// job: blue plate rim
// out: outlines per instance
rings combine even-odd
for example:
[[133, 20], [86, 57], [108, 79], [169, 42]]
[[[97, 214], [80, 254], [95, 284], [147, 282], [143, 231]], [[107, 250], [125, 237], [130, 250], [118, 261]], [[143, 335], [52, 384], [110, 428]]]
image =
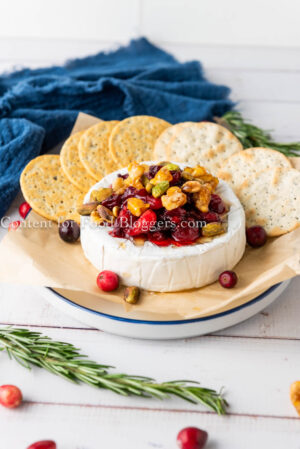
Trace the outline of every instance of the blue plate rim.
[[45, 287], [64, 301], [80, 309], [96, 315], [116, 321], [119, 321], [134, 324], [162, 325], [173, 325], [188, 324], [207, 321], [223, 317], [232, 314], [236, 312], [252, 305], [264, 299], [268, 295], [278, 288], [283, 283], [281, 282], [272, 286], [264, 292], [255, 298], [251, 300], [246, 303], [229, 310], [213, 315], [205, 317], [183, 320], [159, 321], [145, 320], [141, 320], [116, 316], [97, 311], [81, 305], [67, 298], [50, 287]]

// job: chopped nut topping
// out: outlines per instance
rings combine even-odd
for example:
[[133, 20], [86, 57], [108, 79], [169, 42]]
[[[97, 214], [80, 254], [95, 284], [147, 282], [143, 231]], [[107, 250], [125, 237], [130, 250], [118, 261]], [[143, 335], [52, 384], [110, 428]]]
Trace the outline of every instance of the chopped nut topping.
[[191, 193], [195, 193], [200, 191], [201, 189], [201, 183], [198, 181], [188, 181], [182, 185], [182, 191], [184, 192]]
[[100, 218], [104, 221], [108, 223], [113, 223], [113, 222], [115, 218], [112, 212], [106, 207], [102, 205], [100, 205], [97, 207], [97, 211], [98, 213]]
[[184, 205], [187, 201], [187, 196], [183, 193], [179, 187], [173, 186], [175, 187], [172, 187], [167, 190], [167, 194], [162, 196], [161, 199], [162, 201], [162, 205], [168, 210], [172, 210]]
[[128, 209], [133, 215], [138, 217], [150, 207], [150, 205], [145, 203], [144, 201], [138, 198], [129, 198], [127, 203], [127, 207]]
[[100, 188], [97, 190], [92, 191], [90, 197], [91, 201], [95, 201], [100, 202], [108, 198], [113, 192], [111, 188]]
[[96, 209], [99, 204], [99, 202], [89, 202], [91, 203], [82, 204], [77, 210], [77, 211], [80, 215], [85, 216], [89, 215]]
[[211, 199], [212, 188], [211, 184], [203, 184], [198, 192], [193, 194], [194, 201], [197, 208], [198, 209], [202, 212], [208, 212], [209, 208], [210, 199]]
[[151, 179], [151, 183], [154, 185], [164, 181], [172, 181], [173, 177], [169, 170], [168, 170], [167, 166], [163, 166], [156, 174], [154, 178]]
[[91, 219], [95, 224], [100, 225], [103, 223], [103, 219], [99, 216], [99, 214], [97, 210], [96, 210], [92, 212], [90, 218], [91, 216]]
[[118, 177], [113, 181], [112, 186], [113, 189], [116, 194], [123, 194], [125, 191], [127, 187], [124, 181], [121, 177]]
[[222, 225], [222, 223], [216, 222], [212, 222], [214, 223], [209, 223], [205, 225], [202, 229], [202, 235], [205, 237], [209, 237], [217, 235], [224, 233], [224, 229]]
[[114, 206], [112, 210], [114, 217], [118, 217], [120, 211], [120, 207], [118, 206]]

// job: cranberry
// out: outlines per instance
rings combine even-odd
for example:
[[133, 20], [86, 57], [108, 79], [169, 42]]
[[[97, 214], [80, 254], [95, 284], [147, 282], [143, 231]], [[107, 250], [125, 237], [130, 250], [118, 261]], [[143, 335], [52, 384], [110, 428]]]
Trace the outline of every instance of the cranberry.
[[117, 289], [119, 285], [119, 279], [117, 274], [113, 272], [108, 270], [103, 270], [105, 271], [100, 272], [97, 277], [97, 284], [100, 289], [107, 292], [112, 291]]
[[210, 210], [219, 214], [221, 214], [225, 213], [226, 209], [226, 207], [222, 200], [218, 195], [212, 193], [210, 202], [209, 207]]
[[149, 209], [140, 216], [128, 233], [131, 236], [136, 236], [142, 234], [148, 233], [155, 224], [156, 222], [157, 217], [155, 213], [155, 212], [150, 209]]
[[216, 222], [220, 222], [220, 218], [218, 214], [214, 212], [208, 212], [204, 213], [201, 213], [201, 214], [200, 218], [207, 223]]
[[150, 165], [148, 172], [147, 171], [146, 176], [147, 176], [149, 180], [150, 179], [154, 178], [157, 173], [162, 167], [162, 165], [152, 165], [151, 167]]
[[172, 238], [168, 238], [164, 240], [155, 240], [151, 238], [149, 238], [149, 241], [154, 244], [158, 246], [164, 247], [169, 246], [173, 244], [174, 244], [174, 240]]
[[116, 194], [114, 194], [109, 197], [101, 202], [101, 204], [111, 210], [116, 206], [120, 206], [121, 205], [121, 201], [122, 195]]
[[170, 186], [174, 186], [179, 184], [181, 179], [181, 172], [179, 170], [175, 170], [170, 172], [171, 173], [173, 178], [170, 182]]
[[177, 438], [177, 443], [180, 449], [201, 449], [205, 446], [208, 436], [207, 432], [198, 428], [194, 427], [188, 427], [183, 429], [178, 433]]
[[22, 400], [22, 394], [19, 388], [13, 385], [2, 385], [0, 388], [0, 404], [7, 408], [15, 408], [19, 406], [21, 404]]
[[188, 219], [183, 221], [178, 224], [175, 229], [172, 233], [172, 236], [176, 242], [183, 242], [187, 243], [188, 242], [192, 243], [193, 242], [199, 237], [200, 233], [199, 226], [198, 226], [196, 221], [192, 219]]
[[25, 219], [27, 215], [30, 211], [31, 210], [31, 206], [26, 202], [23, 202], [19, 207], [19, 213], [22, 218]]
[[238, 279], [236, 273], [233, 271], [228, 270], [223, 272], [219, 275], [219, 282], [222, 287], [227, 288], [233, 288], [236, 284]]
[[72, 220], [67, 220], [65, 221], [59, 225], [59, 234], [62, 240], [69, 243], [73, 243], [73, 242], [77, 241], [80, 235], [80, 228], [78, 224], [74, 221]]
[[30, 445], [27, 449], [56, 449], [57, 447], [55, 442], [51, 440], [42, 440], [44, 441], [39, 441], [34, 443]]
[[153, 196], [149, 195], [147, 195], [146, 202], [151, 205], [150, 206], [152, 210], [157, 210], [161, 208], [162, 208], [162, 203], [161, 198], [154, 198]]
[[16, 221], [12, 221], [14, 222], [9, 223], [8, 229], [9, 231], [14, 230], [15, 230], [20, 226], [21, 222], [18, 220]]
[[124, 180], [128, 178], [129, 174], [128, 173], [123, 175], [122, 174], [118, 174], [118, 177], [123, 179]]
[[267, 234], [264, 228], [260, 226], [253, 226], [251, 227], [246, 229], [246, 233], [247, 243], [251, 246], [255, 248], [263, 246], [266, 242], [267, 240]]
[[164, 241], [168, 239], [168, 236], [165, 232], [161, 231], [156, 231], [152, 233], [149, 233], [149, 240], [153, 241], [152, 240], [160, 242]]
[[187, 214], [186, 210], [180, 207], [177, 208], [169, 211], [167, 210], [166, 210], [163, 215], [165, 219], [175, 224], [177, 224], [184, 220], [185, 219]]

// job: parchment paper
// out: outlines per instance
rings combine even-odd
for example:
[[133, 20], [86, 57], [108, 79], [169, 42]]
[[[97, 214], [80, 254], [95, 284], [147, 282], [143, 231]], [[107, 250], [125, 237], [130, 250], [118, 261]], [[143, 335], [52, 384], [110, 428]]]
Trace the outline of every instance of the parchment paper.
[[[222, 288], [217, 282], [200, 289], [168, 293], [158, 293], [143, 291], [140, 301], [137, 305], [126, 308], [129, 317], [132, 310], [163, 315], [176, 315], [183, 318], [194, 318], [221, 312], [240, 305], [252, 299], [273, 285], [300, 274], [300, 228], [294, 231], [278, 238], [269, 239], [264, 247], [257, 249], [247, 248], [244, 256], [235, 269], [239, 280], [235, 288], [231, 290]], [[65, 243], [58, 236], [57, 224], [44, 219], [34, 212], [31, 212], [23, 225], [16, 230], [8, 232], [0, 244], [0, 281], [22, 283], [90, 293], [102, 299], [124, 304], [122, 298], [123, 290], [122, 286], [118, 291], [109, 293], [101, 292], [96, 285], [97, 270], [85, 259], [79, 242], [72, 244]], [[86, 128], [97, 122], [95, 118], [81, 113], [74, 127], [73, 133]]]

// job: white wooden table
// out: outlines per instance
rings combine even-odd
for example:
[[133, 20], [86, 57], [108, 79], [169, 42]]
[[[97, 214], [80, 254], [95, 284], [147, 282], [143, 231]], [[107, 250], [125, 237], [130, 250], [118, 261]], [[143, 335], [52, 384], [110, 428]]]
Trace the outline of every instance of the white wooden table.
[[[137, 341], [113, 336], [87, 327], [55, 310], [30, 286], [0, 285], [0, 325], [15, 325], [38, 330], [56, 339], [73, 343], [92, 358], [105, 364], [115, 365], [119, 371], [155, 377], [159, 380], [190, 378], [201, 381], [203, 385], [218, 389], [224, 385], [230, 407], [228, 417], [219, 417], [202, 408], [174, 399], [164, 402], [146, 399], [119, 397], [110, 392], [74, 385], [38, 369], [28, 371], [8, 359], [4, 354], [0, 354], [0, 384], [9, 383], [18, 385], [22, 389], [25, 401], [21, 408], [10, 411], [0, 407], [0, 448], [25, 449], [31, 442], [41, 439], [55, 439], [59, 449], [97, 449], [101, 448], [144, 449], [156, 448], [169, 449], [176, 447], [176, 434], [182, 427], [194, 425], [208, 430], [210, 438], [207, 449], [251, 449], [255, 448], [300, 449], [300, 421], [289, 399], [289, 385], [300, 378], [300, 278], [293, 280], [283, 295], [268, 309], [244, 323], [213, 335], [180, 341]], [[164, 45], [182, 59], [200, 59], [204, 63], [208, 78], [215, 82], [227, 84], [233, 88], [232, 98], [239, 101], [243, 114], [262, 126], [274, 129], [276, 138], [293, 140], [300, 139], [299, 123], [300, 109], [300, 51], [295, 49], [270, 49], [175, 45]], [[28, 41], [0, 41], [0, 71], [9, 68], [14, 64], [46, 65], [53, 62], [61, 62], [64, 58], [96, 51], [104, 47], [95, 42], [40, 42]], [[8, 214], [17, 218], [17, 207], [21, 200], [19, 195]], [[0, 238], [6, 232], [0, 228]]]

